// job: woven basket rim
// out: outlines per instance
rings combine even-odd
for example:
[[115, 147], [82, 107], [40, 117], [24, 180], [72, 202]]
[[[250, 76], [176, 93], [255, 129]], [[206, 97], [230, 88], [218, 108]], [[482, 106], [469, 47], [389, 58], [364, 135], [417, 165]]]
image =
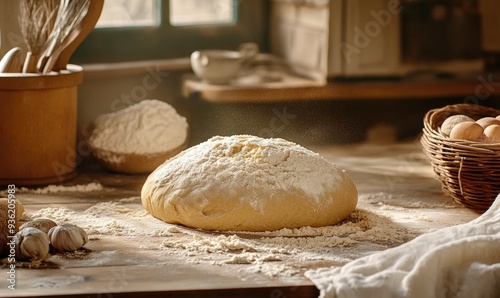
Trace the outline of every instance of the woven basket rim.
[[[453, 140], [446, 136], [441, 132], [440, 127], [445, 118], [452, 115], [461, 114], [467, 115], [466, 112], [471, 110], [475, 113], [484, 115], [484, 117], [489, 116], [495, 116], [500, 115], [500, 110], [489, 107], [462, 103], [464, 104], [455, 104], [429, 110], [424, 117], [424, 125], [423, 132], [431, 138], [445, 143], [451, 147], [466, 150], [478, 150], [487, 153], [493, 153], [499, 151], [500, 153], [500, 143], [487, 143], [463, 140]], [[477, 117], [470, 117], [476, 120], [480, 118]]]
[[464, 114], [476, 120], [483, 117], [500, 115], [500, 110], [483, 106], [468, 104], [455, 104], [430, 110], [425, 115], [423, 133], [420, 140], [431, 162], [436, 178], [441, 181], [441, 187], [444, 193], [448, 194], [458, 203], [468, 208], [482, 212], [488, 209], [500, 192], [500, 143], [496, 144], [451, 139], [443, 134], [440, 129], [442, 122], [451, 115]]

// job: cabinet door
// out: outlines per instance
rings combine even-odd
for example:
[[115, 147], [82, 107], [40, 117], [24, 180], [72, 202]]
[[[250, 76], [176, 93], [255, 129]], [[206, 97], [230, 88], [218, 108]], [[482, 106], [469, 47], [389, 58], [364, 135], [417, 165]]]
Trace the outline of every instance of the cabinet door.
[[483, 30], [482, 37], [482, 46], [483, 50], [490, 52], [500, 52], [500, 34], [497, 32], [500, 27], [500, 18], [498, 18], [498, 13], [500, 6], [498, 0], [481, 0], [479, 3]]
[[365, 76], [392, 75], [397, 74], [400, 63], [400, 11], [399, 0], [350, 0], [344, 2], [346, 6], [344, 35], [345, 37], [342, 43], [338, 45], [342, 58], [344, 74], [347, 76]]
[[300, 74], [314, 79], [323, 81], [326, 80], [328, 69], [328, 59], [329, 9], [330, 0], [296, 0], [292, 1], [276, 0], [271, 1], [270, 40], [271, 52], [283, 58], [289, 65], [291, 69]]

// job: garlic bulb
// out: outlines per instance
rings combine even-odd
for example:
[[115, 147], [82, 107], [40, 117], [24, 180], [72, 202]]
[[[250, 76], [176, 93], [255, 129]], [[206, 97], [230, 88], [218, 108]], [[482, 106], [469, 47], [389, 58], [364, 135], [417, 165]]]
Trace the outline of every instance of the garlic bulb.
[[49, 239], [46, 233], [36, 228], [31, 227], [27, 227], [16, 234], [14, 238], [16, 250], [16, 259], [22, 261], [43, 261], [49, 257]]
[[21, 230], [28, 227], [31, 227], [39, 229], [46, 233], [48, 233], [51, 228], [57, 225], [58, 224], [49, 219], [46, 219], [42, 218], [40, 219], [36, 219], [32, 221], [28, 222], [24, 224], [20, 227]]
[[70, 224], [62, 224], [54, 227], [49, 230], [48, 235], [50, 242], [54, 248], [59, 250], [66, 251], [74, 251], [84, 246], [88, 242], [88, 238], [86, 232], [81, 228], [77, 226]]

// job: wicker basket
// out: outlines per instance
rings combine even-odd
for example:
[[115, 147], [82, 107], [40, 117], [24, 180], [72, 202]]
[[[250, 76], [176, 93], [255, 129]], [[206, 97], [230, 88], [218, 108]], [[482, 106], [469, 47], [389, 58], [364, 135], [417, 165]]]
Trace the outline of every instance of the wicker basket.
[[421, 142], [427, 154], [430, 158], [436, 177], [441, 181], [443, 191], [452, 196], [455, 201], [471, 209], [482, 212], [488, 209], [500, 192], [500, 144], [488, 144], [476, 142], [453, 140], [441, 133], [440, 126], [447, 117], [457, 114], [464, 114], [476, 120], [483, 117], [500, 115], [500, 111], [492, 108], [469, 104], [456, 104], [428, 111], [424, 118], [424, 127]]

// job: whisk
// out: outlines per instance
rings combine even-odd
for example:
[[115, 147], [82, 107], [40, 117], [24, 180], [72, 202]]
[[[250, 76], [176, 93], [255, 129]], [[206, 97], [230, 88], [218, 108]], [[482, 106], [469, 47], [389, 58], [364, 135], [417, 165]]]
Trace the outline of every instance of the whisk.
[[20, 12], [18, 21], [20, 25], [22, 35], [28, 49], [28, 52], [23, 67], [23, 72], [37, 72], [37, 62], [44, 49], [46, 43], [55, 23], [56, 15], [59, 5], [60, 0], [20, 0]]

